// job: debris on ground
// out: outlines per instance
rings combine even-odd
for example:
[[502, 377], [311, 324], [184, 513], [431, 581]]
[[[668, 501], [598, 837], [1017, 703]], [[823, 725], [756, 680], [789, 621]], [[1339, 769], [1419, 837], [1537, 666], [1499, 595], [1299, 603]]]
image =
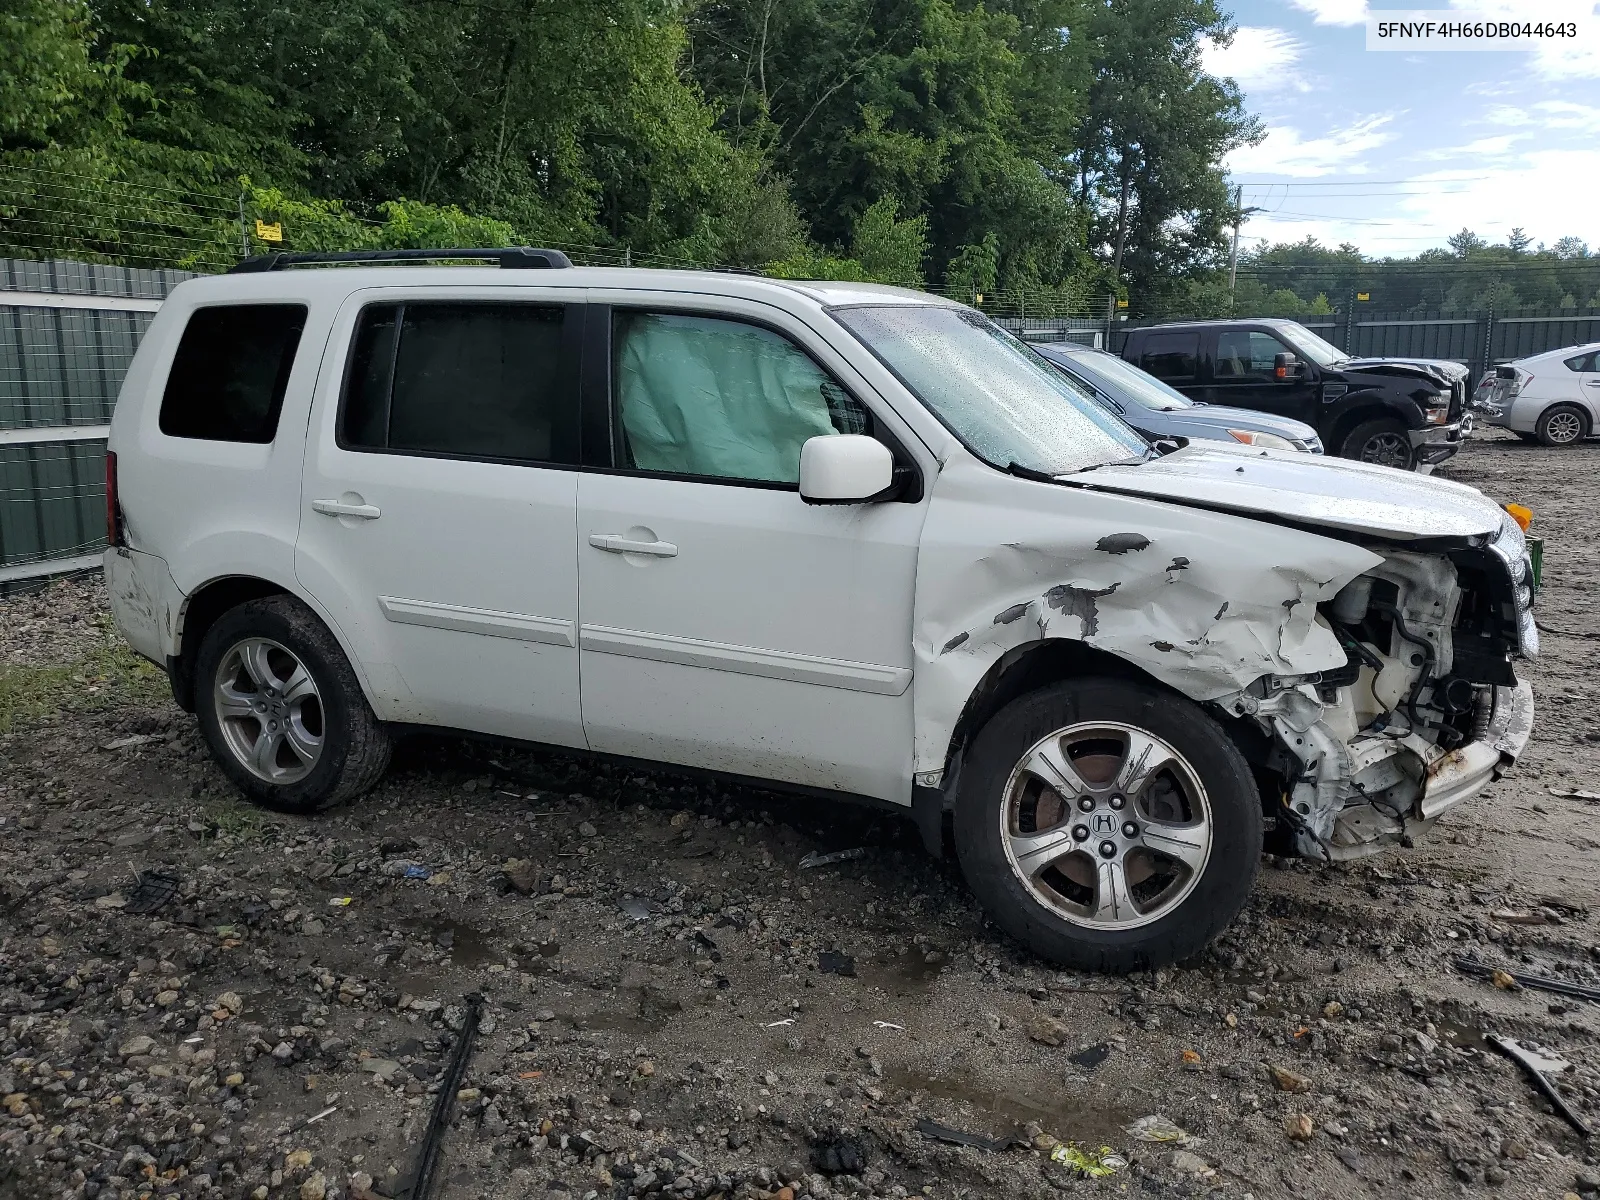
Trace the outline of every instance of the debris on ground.
[[996, 1137], [960, 1130], [925, 1117], [916, 1121], [915, 1130], [925, 1138], [948, 1144], [971, 1147], [987, 1151], [1002, 1151], [1017, 1147], [1027, 1148], [1030, 1143], [1025, 1139], [1014, 1135], [1007, 1137]]
[[1473, 959], [1457, 958], [1454, 963], [1461, 971], [1490, 981], [1498, 988], [1510, 990], [1515, 986], [1550, 992], [1600, 1002], [1600, 986], [1590, 986], [1572, 983], [1552, 978], [1503, 970]]
[[1586, 1124], [1570, 1106], [1555, 1085], [1551, 1077], [1570, 1070], [1572, 1066], [1571, 1062], [1534, 1043], [1490, 1034], [1484, 1039], [1496, 1049], [1517, 1063], [1565, 1121], [1582, 1137], [1589, 1138], [1590, 1132]]
[[1600, 792], [1577, 788], [1549, 788], [1548, 791], [1550, 795], [1560, 798], [1576, 799], [1590, 801], [1600, 801]]
[[1123, 1169], [1128, 1165], [1127, 1160], [1107, 1146], [1091, 1149], [1085, 1148], [1075, 1143], [1063, 1143], [1054, 1148], [1049, 1155], [1050, 1161], [1065, 1166], [1076, 1175], [1092, 1179], [1103, 1178]]
[[427, 1128], [423, 1136], [405, 1193], [405, 1200], [432, 1200], [450, 1109], [463, 1098], [461, 1090], [482, 1017], [483, 997], [474, 992], [465, 998], [460, 1025], [452, 1049], [451, 1059], [442, 1076]]
[[125, 899], [122, 910], [127, 913], [137, 915], [147, 915], [155, 912], [171, 901], [178, 893], [182, 880], [173, 872], [148, 870], [140, 873], [135, 886]]
[[1195, 1140], [1189, 1133], [1167, 1118], [1158, 1114], [1140, 1118], [1128, 1126], [1128, 1131], [1136, 1140], [1184, 1146], [1195, 1144]]
[[810, 852], [799, 861], [798, 868], [804, 870], [863, 858], [867, 851], [863, 846], [829, 853]]

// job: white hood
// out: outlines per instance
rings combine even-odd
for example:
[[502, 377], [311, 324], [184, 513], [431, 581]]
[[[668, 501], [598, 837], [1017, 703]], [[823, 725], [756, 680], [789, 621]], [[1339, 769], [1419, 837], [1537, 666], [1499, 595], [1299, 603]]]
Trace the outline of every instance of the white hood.
[[1060, 477], [1064, 483], [1231, 511], [1281, 517], [1287, 520], [1397, 539], [1490, 535], [1503, 527], [1504, 510], [1476, 489], [1443, 479], [1332, 457], [1262, 450], [1216, 442], [1195, 442], [1178, 452], [1137, 465], [1101, 467]]

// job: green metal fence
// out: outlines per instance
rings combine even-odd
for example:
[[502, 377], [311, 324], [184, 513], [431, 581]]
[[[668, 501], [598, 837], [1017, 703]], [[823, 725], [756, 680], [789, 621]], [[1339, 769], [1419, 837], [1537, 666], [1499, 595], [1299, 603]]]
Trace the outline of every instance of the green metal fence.
[[120, 386], [137, 345], [161, 301], [188, 274], [171, 270], [154, 270], [57, 260], [0, 260], [0, 593], [52, 575], [95, 566], [104, 540], [104, 466], [107, 429]]

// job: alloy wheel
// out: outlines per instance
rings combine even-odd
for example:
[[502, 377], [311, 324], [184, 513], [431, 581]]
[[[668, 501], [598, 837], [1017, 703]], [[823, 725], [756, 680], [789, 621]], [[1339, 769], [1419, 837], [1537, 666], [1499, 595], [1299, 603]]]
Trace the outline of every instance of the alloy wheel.
[[276, 785], [292, 784], [308, 776], [320, 760], [326, 740], [322, 700], [314, 679], [299, 658], [278, 642], [257, 636], [236, 642], [220, 659], [213, 685], [216, 714], [226, 744], [239, 762], [255, 776]]
[[1031, 746], [1011, 771], [1000, 812], [1002, 838], [1012, 871], [1039, 901], [1075, 926], [1124, 931], [1154, 922], [1181, 905], [1199, 881], [1212, 852], [1213, 824], [1209, 799], [1194, 767], [1166, 741], [1138, 727], [1118, 722], [1091, 722], [1062, 727]]
[[1408, 470], [1411, 464], [1411, 448], [1405, 436], [1392, 430], [1373, 435], [1363, 444], [1360, 455], [1360, 461]]
[[1563, 410], [1552, 414], [1546, 419], [1545, 428], [1549, 442], [1559, 444], [1568, 444], [1577, 440], [1582, 436], [1583, 424], [1579, 416], [1573, 412]]

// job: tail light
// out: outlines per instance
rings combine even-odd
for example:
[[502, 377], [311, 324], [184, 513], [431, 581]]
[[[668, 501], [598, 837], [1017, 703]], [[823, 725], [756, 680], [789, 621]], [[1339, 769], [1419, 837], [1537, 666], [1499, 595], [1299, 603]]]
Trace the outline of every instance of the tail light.
[[108, 450], [106, 454], [106, 484], [105, 489], [106, 511], [106, 528], [107, 544], [112, 547], [125, 545], [121, 521], [118, 488], [117, 455]]

